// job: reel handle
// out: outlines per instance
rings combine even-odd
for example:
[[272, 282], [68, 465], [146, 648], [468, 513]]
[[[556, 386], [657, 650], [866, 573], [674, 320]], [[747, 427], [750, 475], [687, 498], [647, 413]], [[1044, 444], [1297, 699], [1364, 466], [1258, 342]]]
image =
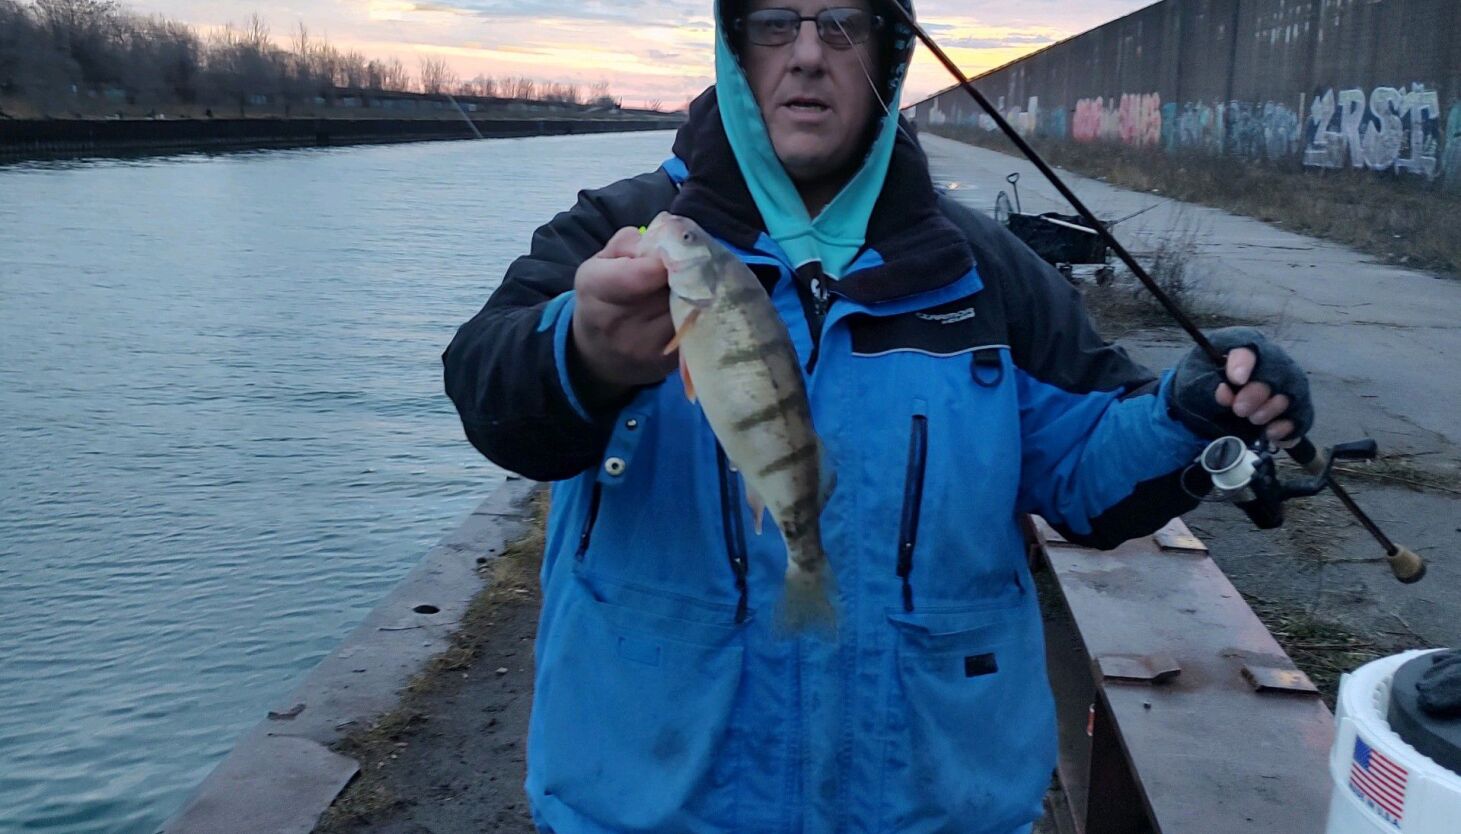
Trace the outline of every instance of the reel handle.
[[[1297, 445], [1288, 450], [1289, 455], [1307, 471], [1316, 476], [1323, 473], [1328, 486], [1335, 495], [1384, 549], [1389, 567], [1397, 580], [1406, 584], [1414, 584], [1426, 575], [1426, 562], [1410, 548], [1392, 542], [1354, 501], [1340, 483], [1328, 477], [1329, 459], [1305, 437]], [[1374, 459], [1378, 450], [1373, 439], [1336, 445], [1328, 457], [1334, 459]]]

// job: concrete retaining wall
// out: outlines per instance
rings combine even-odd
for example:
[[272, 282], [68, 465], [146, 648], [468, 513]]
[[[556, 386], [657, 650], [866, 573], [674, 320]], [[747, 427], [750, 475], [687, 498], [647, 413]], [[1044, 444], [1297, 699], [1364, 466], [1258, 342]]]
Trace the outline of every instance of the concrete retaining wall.
[[477, 568], [495, 557], [527, 531], [530, 513], [527, 503], [539, 485], [516, 479], [498, 488], [453, 532], [446, 536], [379, 604], [350, 636], [237, 742], [230, 754], [214, 769], [180, 811], [165, 824], [162, 834], [307, 834], [358, 770], [357, 762], [329, 748], [350, 733], [366, 727], [396, 706], [400, 690], [435, 656], [446, 649], [471, 600], [486, 587]]
[[[312, 119], [259, 118], [251, 119], [174, 120], [22, 120], [0, 121], [0, 160], [53, 156], [260, 147], [289, 147], [475, 138], [465, 119]], [[485, 138], [669, 129], [679, 126], [680, 119], [672, 117], [651, 119], [475, 119], [473, 123]]]
[[[1104, 141], [1167, 151], [1194, 151], [1317, 169], [1359, 168], [1461, 190], [1461, 3], [1456, 0], [1165, 0], [981, 76], [976, 84], [1023, 133], [1082, 142]], [[911, 107], [921, 127], [950, 125], [995, 127], [963, 91], [951, 87]]]

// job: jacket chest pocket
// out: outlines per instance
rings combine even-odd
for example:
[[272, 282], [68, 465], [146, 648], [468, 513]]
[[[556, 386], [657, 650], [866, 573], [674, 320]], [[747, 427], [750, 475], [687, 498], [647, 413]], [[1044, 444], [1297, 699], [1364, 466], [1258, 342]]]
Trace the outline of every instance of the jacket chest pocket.
[[1028, 628], [1031, 601], [1021, 592], [1006, 600], [971, 608], [889, 612], [886, 619], [892, 632], [891, 673], [889, 681], [879, 831], [945, 832], [1007, 834], [1039, 816], [1040, 802], [1054, 759], [1054, 738], [1048, 685], [1045, 680], [1038, 628]]
[[663, 599], [649, 601], [674, 606], [681, 600], [712, 605], [728, 603], [734, 606], [730, 619], [744, 623], [751, 615], [747, 584], [747, 549], [739, 478], [731, 469], [704, 420], [685, 403], [676, 401], [660, 388], [645, 393], [620, 415], [598, 470], [581, 484], [585, 494], [578, 510], [572, 552], [575, 572], [599, 580], [637, 588]]

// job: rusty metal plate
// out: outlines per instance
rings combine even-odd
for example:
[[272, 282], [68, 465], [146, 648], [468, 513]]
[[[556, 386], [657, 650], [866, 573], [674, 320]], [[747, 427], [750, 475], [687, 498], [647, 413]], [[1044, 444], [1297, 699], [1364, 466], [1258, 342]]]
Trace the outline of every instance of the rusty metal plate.
[[1074, 546], [1058, 532], [1044, 519], [1037, 515], [1029, 516], [1033, 523], [1037, 536], [1046, 543], [1053, 545]]
[[1107, 654], [1097, 657], [1094, 662], [1096, 672], [1100, 679], [1111, 681], [1137, 682], [1158, 685], [1168, 682], [1180, 674], [1181, 668], [1174, 658], [1164, 655]]
[[1274, 667], [1250, 663], [1242, 666], [1242, 674], [1255, 691], [1317, 696], [1320, 692], [1305, 673], [1295, 668]]
[[1172, 520], [1152, 536], [1162, 551], [1177, 551], [1207, 553], [1208, 549], [1204, 543], [1192, 534], [1180, 517]]

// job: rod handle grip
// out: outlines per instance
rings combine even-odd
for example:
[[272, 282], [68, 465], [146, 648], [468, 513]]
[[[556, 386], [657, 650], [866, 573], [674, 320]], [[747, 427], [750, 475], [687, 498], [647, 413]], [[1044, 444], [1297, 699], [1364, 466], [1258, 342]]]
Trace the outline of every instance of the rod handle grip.
[[1411, 584], [1418, 582], [1426, 575], [1426, 563], [1419, 555], [1402, 545], [1396, 545], [1395, 553], [1387, 555], [1387, 560], [1396, 578], [1402, 583]]
[[1288, 450], [1289, 457], [1299, 464], [1311, 475], [1318, 476], [1324, 473], [1327, 461], [1325, 455], [1306, 437], [1301, 439], [1299, 443]]

